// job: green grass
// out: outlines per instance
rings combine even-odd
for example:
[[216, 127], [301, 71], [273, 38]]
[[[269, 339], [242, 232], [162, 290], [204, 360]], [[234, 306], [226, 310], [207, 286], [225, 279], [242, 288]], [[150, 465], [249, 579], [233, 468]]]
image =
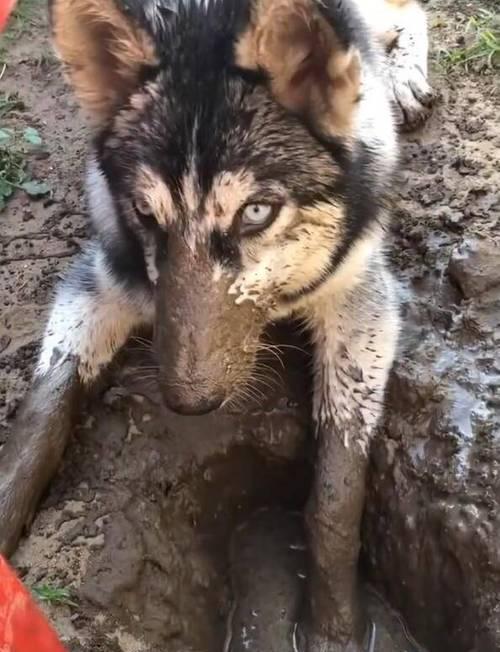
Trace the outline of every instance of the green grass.
[[0, 35], [0, 75], [3, 69], [8, 63], [8, 49], [12, 42], [26, 35], [33, 26], [37, 25], [41, 11], [45, 11], [45, 2], [42, 0], [19, 0], [9, 20], [6, 31]]
[[467, 22], [464, 33], [464, 47], [441, 51], [440, 59], [446, 68], [463, 67], [467, 72], [472, 67], [476, 70], [493, 69], [500, 68], [500, 14], [482, 8], [476, 16], [471, 17]]
[[3, 42], [4, 38], [7, 41], [18, 38], [27, 32], [32, 27], [37, 24], [39, 15], [45, 8], [45, 3], [40, 0], [19, 0], [9, 20], [6, 32], [0, 38]]
[[14, 117], [24, 109], [24, 105], [16, 95], [0, 94], [0, 211], [2, 211], [16, 190], [22, 190], [32, 197], [44, 196], [51, 190], [45, 182], [33, 180], [27, 171], [27, 157], [35, 149], [42, 145], [42, 139], [38, 131], [30, 125], [21, 130], [16, 126], [11, 126]]
[[40, 601], [52, 605], [63, 605], [76, 607], [77, 605], [72, 598], [69, 588], [50, 586], [52, 585], [39, 585], [32, 588], [32, 592]]

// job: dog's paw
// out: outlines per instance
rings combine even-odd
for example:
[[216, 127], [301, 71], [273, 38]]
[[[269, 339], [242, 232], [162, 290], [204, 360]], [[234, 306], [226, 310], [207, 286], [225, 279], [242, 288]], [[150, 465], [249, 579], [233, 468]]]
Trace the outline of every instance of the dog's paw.
[[430, 116], [436, 95], [429, 83], [426, 76], [418, 64], [408, 65], [396, 65], [390, 67], [390, 92], [396, 123], [399, 129], [403, 131], [410, 131], [422, 125]]
[[375, 627], [372, 623], [362, 644], [352, 639], [346, 644], [342, 644], [331, 640], [324, 635], [319, 633], [306, 632], [302, 627], [298, 626], [295, 631], [294, 636], [294, 649], [300, 652], [374, 652], [375, 646]]
[[304, 652], [367, 652], [367, 648], [359, 645], [357, 642], [351, 641], [346, 645], [336, 643], [321, 635], [308, 635], [306, 646], [303, 648]]

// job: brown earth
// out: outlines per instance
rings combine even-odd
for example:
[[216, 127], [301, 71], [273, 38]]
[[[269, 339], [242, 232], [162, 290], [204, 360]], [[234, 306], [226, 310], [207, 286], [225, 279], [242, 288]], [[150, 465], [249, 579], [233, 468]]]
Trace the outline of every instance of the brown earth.
[[[167, 413], [140, 370], [142, 353], [135, 343], [85, 404], [61, 469], [13, 560], [29, 587], [44, 584], [71, 588], [76, 606], [45, 606], [70, 651], [108, 652], [265, 651], [291, 650], [305, 569], [300, 519], [294, 515], [304, 502], [310, 474], [307, 401], [303, 400], [308, 357], [298, 350], [289, 350], [285, 384], [262, 405], [245, 406], [245, 410], [190, 419]], [[500, 652], [500, 290], [498, 77], [457, 70], [445, 73], [436, 61], [439, 48], [454, 46], [465, 22], [484, 2], [429, 1], [434, 58], [433, 82], [443, 97], [427, 127], [404, 141], [402, 181], [394, 217], [391, 256], [401, 282], [406, 328], [389, 391], [387, 421], [374, 447], [364, 531], [364, 567], [368, 580], [403, 614], [412, 631], [434, 652]], [[0, 92], [18, 91], [27, 108], [7, 117], [8, 124], [38, 127], [46, 147], [29, 161], [34, 178], [47, 179], [53, 190], [50, 198], [35, 202], [18, 193], [0, 215], [0, 446], [6, 439], [19, 401], [29, 385], [38, 340], [53, 286], [86, 236], [81, 193], [86, 133], [48, 45], [45, 20], [41, 18], [9, 46], [7, 67], [0, 82]], [[376, 652], [416, 652], [420, 647], [409, 639], [399, 617], [369, 591], [367, 597], [378, 631]], [[296, 338], [288, 332], [275, 334], [276, 340]]]

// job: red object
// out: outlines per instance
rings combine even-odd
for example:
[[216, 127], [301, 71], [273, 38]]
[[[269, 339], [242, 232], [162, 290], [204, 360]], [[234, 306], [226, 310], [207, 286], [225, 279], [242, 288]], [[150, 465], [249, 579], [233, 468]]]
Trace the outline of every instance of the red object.
[[59, 641], [55, 632], [45, 619], [31, 595], [19, 580], [2, 556], [0, 556], [0, 652], [67, 652]]
[[0, 32], [4, 30], [8, 19], [16, 3], [16, 0], [0, 0]]

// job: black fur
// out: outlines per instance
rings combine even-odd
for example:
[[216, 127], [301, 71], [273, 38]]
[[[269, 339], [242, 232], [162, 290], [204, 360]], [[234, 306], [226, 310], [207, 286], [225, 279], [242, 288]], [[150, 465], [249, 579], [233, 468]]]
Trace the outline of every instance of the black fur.
[[[353, 156], [340, 139], [323, 134], [313, 125], [280, 107], [271, 97], [264, 74], [239, 70], [235, 67], [233, 57], [234, 42], [248, 21], [250, 0], [180, 0], [158, 3], [123, 0], [125, 9], [146, 28], [154, 40], [160, 60], [158, 68], [146, 70], [140, 84], [148, 100], [143, 112], [135, 112], [126, 105], [118, 112], [129, 117], [126, 131], [117, 127], [116, 120], [105, 126], [96, 141], [98, 159], [114, 195], [132, 197], [135, 170], [140, 163], [146, 163], [166, 181], [183, 221], [182, 230], [190, 220], [202, 219], [202, 207], [199, 215], [190, 215], [182, 202], [179, 190], [182, 179], [194, 159], [202, 194], [209, 192], [214, 176], [223, 171], [250, 170], [262, 188], [262, 199], [266, 199], [266, 187], [273, 181], [283, 188], [288, 198], [300, 206], [311, 206], [318, 202], [341, 200], [347, 207], [347, 225], [344, 239], [332, 252], [331, 264], [323, 277], [287, 299], [292, 300], [315, 289], [332, 274], [353, 243], [376, 218], [381, 204], [380, 189], [370, 181], [377, 160], [362, 142]], [[317, 5], [325, 18], [334, 26], [338, 37], [344, 47], [354, 44], [369, 58], [371, 51], [364, 24], [349, 0], [338, 0]], [[224, 264], [238, 266], [239, 256], [237, 235], [216, 232], [210, 239], [210, 252]], [[137, 248], [133, 235], [125, 229], [127, 256], [136, 255]], [[111, 255], [119, 272], [140, 275], [139, 269], [119, 269], [118, 256]]]
[[224, 265], [237, 270], [241, 265], [241, 258], [237, 240], [236, 239], [234, 233], [223, 233], [219, 230], [217, 230], [212, 232], [210, 240], [210, 255], [216, 260]]

